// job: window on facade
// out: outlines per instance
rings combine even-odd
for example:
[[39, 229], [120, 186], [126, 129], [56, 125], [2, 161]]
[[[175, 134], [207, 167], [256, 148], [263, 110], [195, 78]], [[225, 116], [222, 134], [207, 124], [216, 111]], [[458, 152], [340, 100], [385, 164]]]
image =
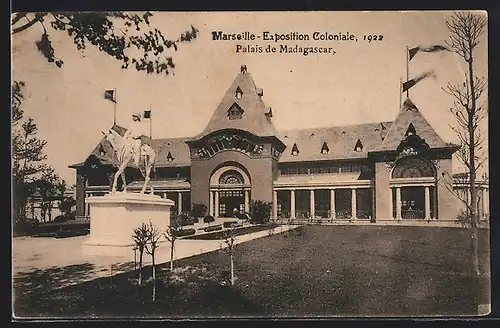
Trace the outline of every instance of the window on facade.
[[343, 164], [341, 167], [341, 172], [352, 172], [351, 167], [351, 165], [349, 164]]
[[355, 145], [354, 151], [359, 152], [361, 152], [363, 148], [363, 146], [360, 140], [361, 139], [358, 139]]
[[307, 174], [309, 173], [309, 169], [304, 167], [299, 167], [298, 170], [298, 174]]
[[412, 123], [410, 123], [406, 131], [405, 136], [405, 137], [407, 136], [416, 134], [416, 131]]
[[228, 112], [228, 116], [230, 120], [237, 119], [241, 119], [244, 111], [243, 110], [238, 104], [234, 103], [229, 109]]
[[171, 162], [175, 159], [174, 158], [171, 153], [170, 150], [167, 155], [167, 162]]
[[321, 167], [320, 169], [320, 173], [324, 174], [326, 173], [330, 173], [330, 167], [326, 166], [325, 167]]
[[397, 161], [395, 166], [392, 172], [392, 178], [408, 178], [431, 177], [435, 177], [435, 169], [433, 164], [422, 158], [418, 156], [408, 156], [402, 158]]
[[321, 149], [321, 153], [323, 154], [327, 154], [329, 152], [329, 148], [326, 142], [324, 142]]
[[235, 95], [236, 99], [241, 99], [242, 97], [243, 92], [242, 91], [240, 87], [238, 86], [236, 90]]
[[320, 168], [318, 167], [314, 167], [310, 169], [310, 174], [319, 174], [320, 172]]
[[364, 172], [371, 172], [371, 170], [370, 166], [366, 165], [362, 165], [361, 167], [361, 171]]
[[219, 183], [222, 184], [242, 184], [244, 183], [244, 179], [241, 173], [238, 172], [234, 170], [228, 170], [221, 175], [219, 179]]
[[291, 154], [294, 156], [297, 156], [299, 154], [299, 150], [296, 143], [293, 144], [295, 145], [293, 145]]
[[105, 155], [105, 151], [103, 146], [101, 145], [100, 144], [99, 151], [100, 156], [104, 156]]

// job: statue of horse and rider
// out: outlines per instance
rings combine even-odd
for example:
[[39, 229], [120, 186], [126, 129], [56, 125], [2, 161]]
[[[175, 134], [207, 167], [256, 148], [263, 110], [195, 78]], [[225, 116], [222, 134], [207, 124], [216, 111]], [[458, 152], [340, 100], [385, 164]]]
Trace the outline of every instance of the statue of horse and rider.
[[148, 183], [150, 183], [150, 193], [152, 194], [154, 190], [150, 180], [151, 173], [154, 168], [155, 159], [156, 155], [154, 150], [148, 145], [142, 143], [141, 114], [135, 112], [132, 116], [133, 120], [131, 124], [122, 137], [116, 130], [110, 129], [106, 132], [102, 132], [105, 136], [107, 141], [111, 144], [116, 156], [118, 169], [114, 176], [111, 192], [116, 192], [118, 177], [121, 177], [123, 184], [123, 191], [127, 192], [127, 184], [125, 174], [125, 169], [130, 166], [139, 169], [145, 180], [140, 193], [145, 193]]

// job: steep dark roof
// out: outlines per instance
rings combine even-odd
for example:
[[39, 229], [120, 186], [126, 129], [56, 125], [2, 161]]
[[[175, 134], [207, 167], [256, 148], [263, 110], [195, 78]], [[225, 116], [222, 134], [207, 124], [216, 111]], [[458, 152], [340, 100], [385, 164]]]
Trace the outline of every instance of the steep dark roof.
[[[150, 145], [156, 153], [156, 157], [155, 164], [158, 167], [169, 167], [190, 166], [191, 163], [190, 158], [190, 153], [189, 146], [185, 142], [186, 138], [170, 138], [166, 139], [157, 139], [149, 140]], [[169, 151], [173, 158], [172, 162], [167, 160], [168, 155]]]
[[[258, 90], [250, 73], [239, 73], [232, 84], [226, 92], [219, 105], [204, 130], [195, 139], [200, 138], [212, 132], [223, 129], [238, 129], [247, 131], [259, 136], [276, 136], [277, 133], [272, 123], [266, 116], [270, 109], [264, 103], [259, 94], [262, 92]], [[244, 111], [241, 119], [228, 119], [228, 111], [234, 104], [236, 104]], [[237, 99], [235, 96], [237, 88], [240, 88], [243, 93], [241, 98]]]
[[[391, 126], [391, 122], [380, 122], [354, 125], [327, 127], [298, 130], [288, 130], [279, 132], [283, 141], [287, 146], [281, 157], [280, 162], [293, 162], [343, 159], [366, 158], [368, 151], [378, 147]], [[361, 152], [354, 151], [355, 146], [358, 139], [362, 142], [363, 147]], [[291, 154], [292, 148], [295, 143], [299, 151], [298, 155], [295, 156]], [[325, 142], [330, 150], [325, 154], [320, 153]]]
[[442, 139], [431, 126], [422, 114], [409, 98], [403, 103], [401, 110], [400, 110], [385, 139], [374, 151], [388, 151], [396, 149], [400, 143], [405, 138], [405, 134], [410, 124], [411, 123], [415, 129], [417, 135], [421, 137], [432, 148], [441, 148], [448, 147], [451, 145], [444, 142]]
[[[79, 163], [73, 164], [68, 167], [75, 168], [83, 166], [88, 158], [91, 156], [95, 156], [101, 163], [106, 164], [110, 164], [114, 163], [115, 158], [114, 157], [114, 152], [112, 148], [110, 143], [103, 136], [94, 148], [87, 158], [83, 161]], [[126, 131], [126, 129], [120, 126], [115, 124], [110, 128], [112, 129], [122, 136], [123, 136]], [[105, 153], [101, 156], [101, 149]]]

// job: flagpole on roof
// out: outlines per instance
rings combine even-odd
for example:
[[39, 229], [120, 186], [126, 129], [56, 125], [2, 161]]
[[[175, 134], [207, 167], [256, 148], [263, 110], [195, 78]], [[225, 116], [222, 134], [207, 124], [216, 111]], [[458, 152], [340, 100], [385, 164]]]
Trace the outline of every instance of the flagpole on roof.
[[[410, 62], [409, 55], [409, 49], [407, 45], [406, 50], [406, 81], [409, 81], [409, 60]], [[406, 97], [409, 98], [409, 89], [407, 89], [406, 92]]]
[[114, 102], [113, 100], [114, 104], [114, 121], [113, 119], [114, 124], [112, 125], [116, 125], [116, 106], [117, 102], [116, 91], [116, 87], [114, 90]]
[[398, 112], [401, 108], [402, 104], [402, 88], [403, 84], [402, 79], [400, 76], [399, 91], [399, 103]]

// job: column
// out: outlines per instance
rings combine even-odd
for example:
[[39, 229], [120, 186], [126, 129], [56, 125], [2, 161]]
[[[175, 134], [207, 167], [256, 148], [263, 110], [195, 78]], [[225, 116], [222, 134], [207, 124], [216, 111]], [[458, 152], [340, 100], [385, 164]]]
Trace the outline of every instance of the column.
[[401, 219], [401, 189], [402, 188], [398, 187], [396, 189], [396, 219]]
[[249, 213], [249, 190], [244, 190], [244, 209], [245, 213]]
[[430, 194], [429, 187], [427, 186], [425, 186], [425, 219], [427, 220], [431, 219], [430, 214]]
[[167, 194], [165, 191], [162, 195], [162, 198], [165, 199], [167, 198]]
[[210, 191], [209, 192], [209, 215], [214, 216], [214, 192]]
[[278, 216], [277, 212], [278, 206], [277, 207], [278, 203], [277, 191], [275, 189], [273, 192], [273, 204], [272, 202], [273, 210], [273, 214], [272, 216], [274, 220], [276, 220]]
[[216, 190], [214, 193], [214, 216], [216, 219], [219, 215], [219, 192]]
[[391, 186], [389, 189], [390, 194], [389, 195], [389, 215], [390, 219], [394, 219], [393, 212], [393, 189]]
[[290, 218], [295, 219], [295, 190], [291, 189], [293, 190], [290, 190]]
[[314, 189], [311, 189], [310, 192], [310, 217], [314, 219], [315, 217], [315, 194]]
[[336, 190], [332, 189], [330, 191], [330, 217], [331, 219], [335, 219], [336, 218], [335, 201], [335, 191]]
[[354, 188], [352, 189], [351, 190], [351, 219], [355, 220], [357, 217], [357, 210], [356, 189]]
[[182, 213], [182, 192], [178, 192], [178, 199], [177, 206], [178, 204], [177, 209], [179, 214]]

